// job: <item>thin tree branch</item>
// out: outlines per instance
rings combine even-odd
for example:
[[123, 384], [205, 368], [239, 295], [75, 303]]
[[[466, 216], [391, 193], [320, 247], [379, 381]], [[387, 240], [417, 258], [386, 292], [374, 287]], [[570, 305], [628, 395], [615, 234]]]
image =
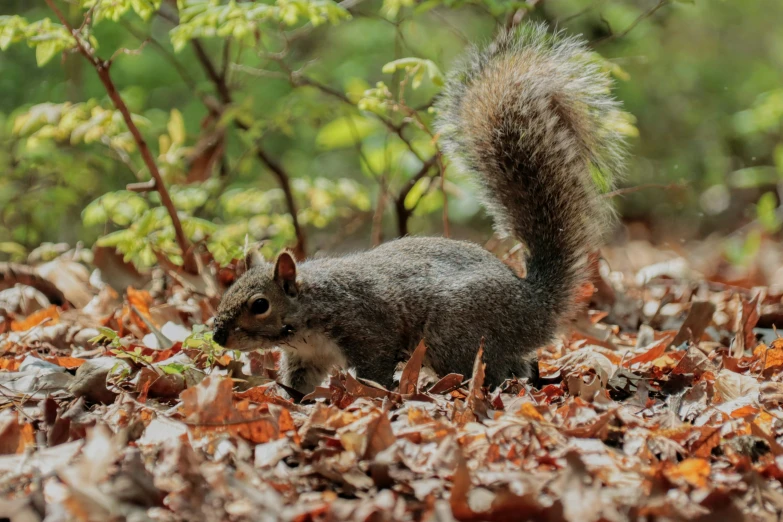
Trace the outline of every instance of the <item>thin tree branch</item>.
[[[594, 47], [612, 40], [625, 37], [640, 23], [644, 20], [650, 17], [661, 8], [671, 3], [671, 0], [658, 0], [658, 2], [652, 7], [643, 13], [632, 22], [625, 30], [620, 33], [612, 33], [589, 44]], [[611, 31], [611, 27], [609, 27], [610, 33]]]
[[408, 221], [416, 207], [409, 209], [405, 206], [406, 198], [418, 181], [424, 178], [437, 161], [438, 154], [426, 160], [419, 171], [407, 181], [405, 185], [400, 190], [394, 202], [397, 216], [398, 234], [401, 237], [408, 234]]
[[221, 100], [225, 105], [231, 103], [231, 94], [227, 84], [223, 75], [219, 73], [209, 57], [199, 39], [192, 39], [192, 45], [198, 59], [209, 79], [215, 86]]
[[665, 190], [680, 189], [684, 189], [688, 187], [682, 183], [662, 184], [650, 183], [648, 184], [644, 184], [628, 187], [617, 189], [606, 193], [601, 196], [604, 198], [611, 198], [628, 194], [652, 188], [656, 188]]
[[[291, 82], [293, 86], [310, 86], [315, 88], [326, 94], [335, 98], [355, 108], [356, 106], [346, 95], [330, 87], [301, 74], [291, 73]], [[407, 121], [397, 125], [392, 121], [376, 113], [372, 112], [370, 114], [386, 126], [391, 131], [399, 137], [420, 161], [425, 162], [425, 158], [416, 151], [411, 142], [404, 134], [403, 130], [407, 125]]]
[[189, 241], [184, 233], [179, 217], [150, 150], [145, 140], [133, 120], [129, 110], [112, 80], [110, 73], [111, 61], [105, 61], [96, 56], [93, 50], [84, 42], [52, 0], [46, 0], [47, 4], [64, 26], [75, 39], [78, 51], [88, 60], [95, 70], [109, 97], [122, 116], [155, 183], [155, 187], [161, 199], [161, 202], [168, 212], [172, 221], [177, 242], [182, 252], [184, 270], [195, 275], [198, 270], [193, 250]]
[[174, 68], [190, 90], [195, 93], [197, 89], [197, 84], [186, 68], [180, 62], [164, 45], [150, 35], [146, 37], [129, 23], [121, 19], [119, 22], [132, 36], [141, 41], [146, 41]]
[[[259, 143], [256, 152], [256, 156], [273, 174], [284, 193], [287, 209], [292, 219], [297, 242], [294, 248], [294, 255], [299, 259], [303, 259], [306, 255], [306, 236], [298, 218], [298, 209], [294, 199], [290, 181], [290, 177], [283, 167], [269, 156]], [[198, 40], [193, 40], [194, 50], [199, 61], [210, 80], [214, 84], [223, 105], [230, 105], [233, 100], [224, 75], [219, 73], [201, 44]], [[234, 120], [235, 125], [242, 130], [248, 130], [248, 126], [239, 120]]]
[[290, 183], [290, 177], [285, 170], [266, 153], [263, 149], [259, 147], [256, 153], [258, 158], [275, 176], [284, 193], [286, 204], [292, 217], [297, 243], [294, 248], [294, 254], [299, 259], [303, 259], [306, 257], [305, 240], [305, 236], [298, 219], [297, 209]]

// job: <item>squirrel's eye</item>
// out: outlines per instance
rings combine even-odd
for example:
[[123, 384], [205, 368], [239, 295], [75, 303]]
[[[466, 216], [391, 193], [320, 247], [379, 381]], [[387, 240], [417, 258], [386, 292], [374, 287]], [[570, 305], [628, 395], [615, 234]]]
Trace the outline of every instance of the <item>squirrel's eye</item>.
[[252, 314], [257, 316], [261, 315], [263, 316], [268, 314], [271, 308], [270, 303], [267, 299], [262, 297], [251, 299], [250, 304], [250, 310]]

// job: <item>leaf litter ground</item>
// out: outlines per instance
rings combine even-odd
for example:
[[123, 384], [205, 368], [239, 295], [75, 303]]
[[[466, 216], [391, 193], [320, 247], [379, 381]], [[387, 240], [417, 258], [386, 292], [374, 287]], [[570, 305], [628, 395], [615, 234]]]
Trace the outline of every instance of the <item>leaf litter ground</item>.
[[663, 257], [650, 247], [649, 264], [633, 271], [615, 250], [607, 255], [616, 270], [603, 269], [592, 296], [592, 306], [563, 337], [539, 352], [539, 378], [534, 382], [511, 380], [493, 391], [483, 387], [484, 367], [479, 353], [472, 376], [448, 375], [438, 379], [423, 367], [427, 348], [422, 342], [398, 374], [399, 387], [389, 391], [341, 371], [304, 399], [275, 382], [276, 353], [227, 353], [212, 343], [205, 327], [214, 310], [216, 281], [231, 276], [223, 271], [211, 282], [160, 277], [118, 292], [65, 255], [53, 281], [72, 304], [56, 307], [31, 287], [20, 285], [0, 292], [0, 517], [16, 521], [105, 520], [221, 521], [266, 520], [462, 520], [622, 521], [627, 520], [778, 520], [783, 509], [783, 340], [777, 337], [782, 293], [772, 277], [748, 270], [740, 274], [713, 264], [708, 277], [698, 273], [683, 258]]

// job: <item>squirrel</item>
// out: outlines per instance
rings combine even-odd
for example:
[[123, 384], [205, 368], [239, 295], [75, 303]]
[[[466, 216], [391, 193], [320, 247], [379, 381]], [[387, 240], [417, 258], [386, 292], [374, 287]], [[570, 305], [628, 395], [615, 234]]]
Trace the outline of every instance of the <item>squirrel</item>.
[[589, 279], [588, 252], [599, 246], [607, 220], [613, 215], [593, 179], [595, 169], [608, 178], [623, 167], [624, 139], [607, 124], [620, 106], [611, 95], [612, 79], [591, 56], [583, 39], [548, 33], [544, 25], [527, 24], [502, 32], [488, 47], [473, 49], [464, 64], [449, 75], [443, 94], [437, 104], [436, 128], [445, 151], [457, 167], [474, 173], [483, 186], [484, 202], [500, 234], [521, 240], [526, 248], [526, 277], [521, 278], [506, 264], [477, 244], [444, 238], [404, 237], [361, 253], [298, 262], [284, 250], [274, 262], [249, 269], [224, 293], [214, 323], [213, 340], [229, 349], [281, 348], [280, 382], [306, 394], [326, 378], [334, 366], [355, 370], [357, 376], [391, 387], [395, 370], [423, 338], [427, 347], [425, 364], [440, 376], [452, 373], [470, 375], [479, 346], [484, 345], [485, 384], [495, 387], [511, 377], [531, 377], [537, 370], [536, 350], [551, 342], [561, 326], [574, 317], [582, 286]]

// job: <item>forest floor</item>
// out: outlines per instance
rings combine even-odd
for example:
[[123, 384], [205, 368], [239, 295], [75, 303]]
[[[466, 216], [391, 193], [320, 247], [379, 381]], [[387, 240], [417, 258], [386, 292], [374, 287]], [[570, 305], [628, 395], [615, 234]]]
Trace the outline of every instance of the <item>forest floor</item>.
[[[101, 275], [86, 268], [79, 252], [70, 251], [24, 272], [6, 265], [0, 307], [0, 519], [13, 521], [116, 520], [206, 521], [281, 520], [541, 520], [574, 522], [640, 520], [778, 520], [783, 506], [783, 344], [774, 326], [783, 323], [782, 249], [770, 242], [741, 270], [707, 253], [721, 250], [709, 242], [673, 252], [641, 242], [607, 251], [591, 308], [555, 343], [539, 352], [539, 382], [511, 381], [494, 391], [482, 387], [483, 366], [478, 358], [472, 375], [435, 378], [421, 367], [426, 346], [420, 346], [399, 374], [397, 389], [384, 390], [344, 373], [334, 373], [329, 384], [297, 402], [275, 381], [275, 354], [224, 352], [212, 343], [204, 326], [215, 311], [217, 282], [232, 278], [231, 270], [214, 271], [210, 277], [143, 277], [103, 257]], [[24, 286], [43, 276], [56, 288]], [[56, 307], [59, 290], [67, 303]]]

